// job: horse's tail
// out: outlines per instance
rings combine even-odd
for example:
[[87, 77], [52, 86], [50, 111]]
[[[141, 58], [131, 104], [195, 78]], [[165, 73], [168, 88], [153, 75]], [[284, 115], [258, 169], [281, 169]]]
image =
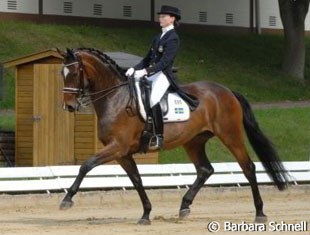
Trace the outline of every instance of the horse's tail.
[[262, 163], [268, 174], [273, 180], [279, 190], [283, 190], [287, 187], [288, 181], [288, 175], [279, 157], [277, 152], [272, 143], [264, 134], [260, 128], [256, 120], [253, 112], [249, 103], [244, 96], [234, 91], [233, 93], [240, 103], [242, 107], [243, 111], [243, 122], [246, 132], [248, 138], [250, 143], [258, 157]]

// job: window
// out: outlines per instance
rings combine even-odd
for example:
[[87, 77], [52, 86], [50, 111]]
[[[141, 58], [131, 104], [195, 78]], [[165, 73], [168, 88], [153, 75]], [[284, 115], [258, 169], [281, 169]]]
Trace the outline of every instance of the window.
[[275, 16], [269, 16], [269, 26], [275, 27], [276, 25], [277, 27], [277, 17]]
[[103, 7], [102, 4], [94, 4], [93, 9], [93, 15], [97, 16], [101, 16], [103, 11]]
[[199, 22], [207, 22], [208, 20], [207, 12], [199, 12]]
[[64, 13], [67, 14], [71, 14], [73, 11], [73, 3], [71, 2], [64, 2]]
[[233, 17], [234, 17], [233, 13], [226, 13], [226, 24], [233, 24]]
[[132, 17], [132, 6], [123, 6], [123, 16], [126, 17]]
[[10, 10], [17, 10], [17, 1], [15, 0], [8, 0], [7, 3], [7, 9]]

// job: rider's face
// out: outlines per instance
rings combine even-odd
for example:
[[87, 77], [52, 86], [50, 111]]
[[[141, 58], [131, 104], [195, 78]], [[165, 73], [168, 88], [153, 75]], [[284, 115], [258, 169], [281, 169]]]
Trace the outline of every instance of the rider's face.
[[174, 23], [175, 19], [175, 17], [168, 14], [160, 14], [159, 16], [159, 20], [160, 26], [163, 27], [161, 28], [166, 27]]

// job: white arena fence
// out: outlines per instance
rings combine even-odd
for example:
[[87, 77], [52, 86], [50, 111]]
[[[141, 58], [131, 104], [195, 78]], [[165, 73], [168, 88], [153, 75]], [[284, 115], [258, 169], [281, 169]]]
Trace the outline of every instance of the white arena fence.
[[[65, 191], [70, 187], [78, 173], [80, 166], [48, 166], [44, 167], [27, 167], [5, 168], [0, 168], [0, 193], [8, 193], [39, 192], [41, 191], [49, 193], [52, 191]], [[182, 187], [189, 187], [196, 180], [196, 172], [193, 164], [144, 164], [138, 166], [145, 188]], [[81, 189], [121, 189], [125, 190], [133, 187], [132, 183], [123, 169], [118, 165], [103, 165], [95, 168], [86, 176], [81, 186]], [[236, 163], [212, 163], [215, 172], [208, 180], [205, 184], [211, 186], [248, 185], [248, 181], [243, 174], [240, 166]], [[310, 161], [297, 161], [293, 162], [284, 162], [284, 165], [290, 175], [289, 180], [292, 184], [310, 183]], [[261, 163], [255, 161], [257, 176], [258, 184], [268, 184], [272, 183]]]

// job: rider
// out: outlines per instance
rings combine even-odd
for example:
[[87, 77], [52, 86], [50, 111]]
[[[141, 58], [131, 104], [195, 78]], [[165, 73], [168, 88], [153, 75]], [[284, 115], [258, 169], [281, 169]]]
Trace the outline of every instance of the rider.
[[181, 18], [180, 11], [178, 8], [171, 6], [163, 5], [160, 12], [158, 12], [160, 25], [162, 28], [162, 33], [159, 34], [153, 39], [151, 47], [146, 56], [142, 61], [132, 68], [129, 68], [126, 73], [126, 76], [133, 77], [138, 80], [145, 76], [146, 76], [148, 80], [152, 82], [152, 88], [150, 100], [151, 113], [154, 125], [156, 141], [150, 145], [150, 149], [163, 149], [163, 116], [159, 102], [166, 92], [170, 85], [191, 107], [192, 111], [198, 106], [199, 102], [196, 98], [191, 95], [186, 93], [180, 89], [176, 83], [174, 75], [172, 71], [173, 63], [179, 47], [179, 38], [174, 28], [179, 25], [179, 21]]

